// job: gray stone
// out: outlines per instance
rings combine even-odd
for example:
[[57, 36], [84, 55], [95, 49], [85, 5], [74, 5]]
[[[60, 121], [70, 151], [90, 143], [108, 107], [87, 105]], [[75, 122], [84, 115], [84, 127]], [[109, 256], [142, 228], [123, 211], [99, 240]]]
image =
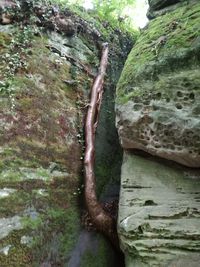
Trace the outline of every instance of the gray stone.
[[49, 32], [49, 44], [52, 48], [56, 49], [59, 54], [63, 57], [69, 57], [69, 56], [74, 58], [74, 60], [77, 60], [81, 62], [87, 62], [88, 60], [88, 56], [93, 57], [91, 56], [95, 57], [92, 51], [85, 45], [81, 39], [76, 36], [69, 38], [64, 37], [55, 32], [51, 32], [50, 34]]
[[[200, 94], [198, 84], [200, 84], [199, 74], [200, 70], [195, 70], [191, 71], [184, 71], [174, 74], [160, 76], [158, 81], [153, 83], [149, 82], [142, 85], [150, 93], [146, 96], [144, 95], [140, 103], [133, 101], [129, 101], [123, 105], [117, 105], [117, 119], [116, 121], [122, 145], [125, 149], [129, 148], [141, 149], [154, 155], [176, 161], [187, 166], [196, 167], [200, 167], [200, 139], [199, 135], [200, 129], [200, 119], [199, 115], [200, 109], [199, 103], [200, 99]], [[166, 90], [161, 92], [158, 88], [162, 79], [165, 80], [162, 90], [166, 85]]]
[[0, 218], [0, 239], [2, 239], [6, 237], [11, 231], [16, 230], [22, 229], [21, 218], [21, 217], [17, 215], [9, 218]]
[[121, 187], [121, 191], [119, 207], [118, 230], [121, 243], [121, 247], [125, 254], [126, 258], [126, 267], [157, 266], [200, 266], [196, 265], [200, 260], [200, 209], [199, 205], [200, 197], [200, 171], [181, 167], [178, 165], [171, 166], [162, 162], [157, 162], [152, 158], [146, 158], [128, 153], [125, 153], [122, 169]]
[[31, 246], [33, 242], [33, 237], [29, 236], [25, 236], [25, 235], [21, 237], [21, 239], [20, 243], [26, 245], [26, 246], [31, 247]]
[[9, 245], [5, 247], [4, 246], [1, 250], [0, 248], [0, 253], [4, 254], [6, 257], [9, 253], [9, 251], [12, 246], [13, 245]]
[[164, 8], [157, 10], [152, 10], [150, 7], [148, 10], [146, 16], [147, 14], [147, 17], [149, 20], [154, 19], [159, 16], [161, 16], [169, 12], [172, 12], [178, 8], [182, 6], [187, 5], [187, 2], [178, 2], [178, 3], [168, 6], [167, 6]]
[[15, 190], [17, 189], [6, 188], [2, 188], [4, 189], [0, 189], [0, 199], [6, 197], [7, 197], [11, 194], [17, 191]]

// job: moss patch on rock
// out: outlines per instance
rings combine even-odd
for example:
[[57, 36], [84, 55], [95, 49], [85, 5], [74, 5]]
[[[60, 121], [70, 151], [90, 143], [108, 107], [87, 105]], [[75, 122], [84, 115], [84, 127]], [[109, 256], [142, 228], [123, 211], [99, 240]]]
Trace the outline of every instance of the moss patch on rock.
[[199, 65], [200, 59], [198, 55], [200, 50], [199, 39], [200, 32], [199, 28], [200, 20], [200, 9], [199, 4], [193, 4], [176, 9], [178, 10], [166, 14], [151, 21], [138, 40], [131, 52], [126, 63], [118, 84], [117, 95], [117, 103], [125, 103], [137, 93], [140, 97], [141, 91], [137, 89], [137, 85], [146, 80], [152, 81], [157, 79], [159, 74], [174, 71], [184, 67]]
[[99, 235], [98, 237], [97, 235], [98, 249], [97, 251], [86, 251], [82, 259], [82, 261], [80, 267], [103, 267], [101, 266], [107, 267], [112, 266], [114, 262], [114, 254], [110, 247], [106, 241], [103, 237]]
[[10, 35], [6, 33], [2, 32], [0, 32], [0, 50], [3, 48], [8, 47], [6, 46], [10, 43], [11, 39]]
[[[10, 76], [4, 76], [5, 65], [0, 67], [1, 75], [5, 82], [1, 91], [1, 97], [0, 134], [1, 138], [0, 145], [0, 189], [11, 188], [16, 191], [8, 196], [0, 198], [0, 218], [8, 219], [15, 218], [16, 213], [21, 220], [20, 230], [11, 231], [9, 235], [0, 240], [0, 265], [7, 267], [16, 266], [38, 266], [51, 260], [55, 266], [62, 265], [69, 260], [70, 253], [74, 246], [79, 233], [80, 225], [80, 219], [77, 194], [73, 194], [79, 188], [81, 165], [81, 146], [77, 137], [82, 126], [82, 117], [76, 104], [78, 97], [84, 102], [83, 92], [85, 72], [80, 69], [58, 54], [51, 51], [48, 47], [48, 43], [51, 37], [44, 34], [39, 37], [34, 36], [29, 45], [29, 51], [24, 59], [27, 65], [26, 69], [18, 68], [15, 74]], [[2, 42], [3, 46], [1, 50], [3, 57], [9, 49], [9, 42], [6, 48], [6, 42]], [[72, 74], [76, 76], [77, 82], [76, 86], [63, 80], [72, 81]], [[93, 79], [87, 77], [88, 88]], [[14, 32], [19, 30], [16, 24]], [[3, 38], [8, 36], [2, 33]], [[19, 58], [23, 56], [22, 51]]]

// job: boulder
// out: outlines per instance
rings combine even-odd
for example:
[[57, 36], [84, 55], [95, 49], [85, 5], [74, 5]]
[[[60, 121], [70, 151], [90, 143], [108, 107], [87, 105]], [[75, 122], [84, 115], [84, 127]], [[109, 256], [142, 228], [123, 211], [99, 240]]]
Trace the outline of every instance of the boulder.
[[126, 267], [167, 266], [165, 267], [191, 266], [195, 267], [199, 266], [200, 258], [200, 209], [199, 205], [200, 197], [200, 170], [185, 168], [179, 165], [170, 165], [165, 162], [159, 162], [150, 156], [146, 157], [125, 152], [122, 168], [118, 224], [118, 230], [121, 243], [121, 247], [125, 254], [126, 262]]
[[200, 138], [199, 134], [200, 128], [200, 54], [200, 31], [199, 27], [200, 19], [200, 8], [199, 3], [193, 3], [179, 8], [177, 10], [157, 18], [150, 22], [147, 28], [142, 34], [138, 41], [131, 51], [119, 81], [117, 89], [116, 108], [116, 123], [122, 147], [126, 149], [138, 149], [163, 158], [175, 161], [184, 165], [191, 167], [200, 167]]

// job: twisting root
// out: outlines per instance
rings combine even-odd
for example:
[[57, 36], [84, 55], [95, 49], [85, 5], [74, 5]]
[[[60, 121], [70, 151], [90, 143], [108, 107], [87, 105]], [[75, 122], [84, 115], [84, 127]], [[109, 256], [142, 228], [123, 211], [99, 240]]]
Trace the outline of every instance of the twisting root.
[[85, 125], [85, 147], [86, 145], [85, 154], [84, 164], [85, 176], [85, 198], [88, 211], [91, 218], [97, 229], [109, 238], [109, 239], [115, 247], [118, 247], [118, 238], [116, 228], [116, 223], [114, 219], [105, 211], [103, 209], [97, 199], [96, 192], [96, 182], [94, 173], [95, 143], [95, 131], [97, 126], [98, 120], [98, 116], [102, 99], [104, 78], [108, 62], [108, 43], [103, 44], [102, 55], [100, 65], [99, 72], [94, 81], [91, 91], [90, 103], [88, 108]]

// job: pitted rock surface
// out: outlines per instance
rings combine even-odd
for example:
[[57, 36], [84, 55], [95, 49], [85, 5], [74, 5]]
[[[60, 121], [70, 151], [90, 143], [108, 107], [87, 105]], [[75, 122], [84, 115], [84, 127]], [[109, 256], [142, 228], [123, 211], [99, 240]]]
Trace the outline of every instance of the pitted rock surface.
[[[200, 127], [200, 108], [199, 104], [200, 96], [200, 60], [199, 56], [200, 48], [199, 30], [200, 16], [200, 7], [198, 3], [187, 7], [182, 7], [175, 11], [160, 18], [159, 17], [151, 22], [138, 41], [129, 56], [119, 82], [117, 91], [116, 110], [117, 116], [116, 123], [121, 141], [122, 147], [126, 149], [139, 149], [160, 157], [175, 161], [184, 165], [192, 167], [200, 167], [200, 139], [199, 135]], [[187, 27], [183, 25], [187, 22]]]
[[[155, 81], [154, 83], [142, 84], [144, 90], [145, 86], [149, 92], [148, 94], [143, 94], [139, 103], [135, 101], [129, 101], [125, 104], [118, 107], [117, 125], [123, 148], [134, 148], [141, 149], [152, 154], [178, 162], [187, 166], [196, 167], [200, 166], [200, 138], [199, 134], [200, 130], [200, 119], [199, 115], [200, 109], [200, 81], [199, 70], [194, 70], [192, 71], [183, 71], [175, 74], [166, 75], [159, 78], [163, 81]], [[166, 88], [165, 90], [160, 89], [160, 85]]]

